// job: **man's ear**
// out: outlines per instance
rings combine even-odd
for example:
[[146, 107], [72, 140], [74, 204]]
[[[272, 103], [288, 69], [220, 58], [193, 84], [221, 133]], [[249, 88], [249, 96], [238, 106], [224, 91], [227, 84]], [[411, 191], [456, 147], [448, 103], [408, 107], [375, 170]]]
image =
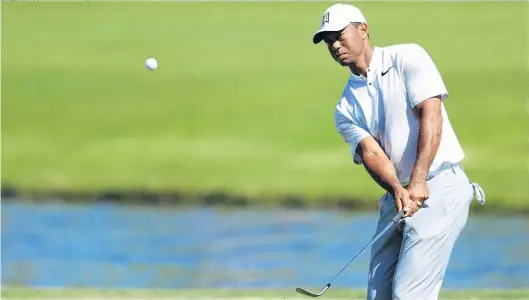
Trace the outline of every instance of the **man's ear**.
[[363, 23], [359, 25], [361, 26], [360, 27], [362, 34], [362, 38], [364, 39], [369, 38], [368, 28], [367, 24]]

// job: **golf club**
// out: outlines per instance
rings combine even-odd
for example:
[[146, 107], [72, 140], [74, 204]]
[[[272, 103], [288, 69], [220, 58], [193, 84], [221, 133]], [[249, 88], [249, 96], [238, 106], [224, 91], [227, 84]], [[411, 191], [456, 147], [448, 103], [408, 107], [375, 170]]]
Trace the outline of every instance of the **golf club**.
[[392, 219], [392, 221], [385, 226], [379, 233], [377, 233], [370, 243], [359, 252], [339, 273], [326, 285], [317, 293], [314, 293], [306, 289], [302, 288], [296, 288], [296, 291], [301, 294], [311, 297], [319, 297], [329, 289], [334, 280], [352, 263], [368, 248], [377, 241], [389, 230], [393, 227], [397, 225], [406, 213], [403, 209]]

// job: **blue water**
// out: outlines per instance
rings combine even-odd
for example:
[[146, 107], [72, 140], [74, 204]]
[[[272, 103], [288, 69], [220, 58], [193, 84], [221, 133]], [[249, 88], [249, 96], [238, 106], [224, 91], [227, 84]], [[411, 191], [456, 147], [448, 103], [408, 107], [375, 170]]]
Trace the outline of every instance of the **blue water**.
[[[35, 204], [16, 202], [3, 202], [2, 207], [2, 284], [24, 284], [34, 286], [59, 286], [131, 288], [221, 288], [323, 286], [372, 238], [377, 217], [375, 213], [348, 214], [328, 211], [262, 210], [253, 209], [171, 208], [136, 207], [101, 204], [87, 206], [62, 204]], [[445, 281], [444, 288], [506, 288], [529, 287], [529, 219], [513, 217], [497, 218], [473, 214], [455, 247]], [[335, 286], [359, 288], [365, 287], [368, 256], [364, 254], [335, 282]]]

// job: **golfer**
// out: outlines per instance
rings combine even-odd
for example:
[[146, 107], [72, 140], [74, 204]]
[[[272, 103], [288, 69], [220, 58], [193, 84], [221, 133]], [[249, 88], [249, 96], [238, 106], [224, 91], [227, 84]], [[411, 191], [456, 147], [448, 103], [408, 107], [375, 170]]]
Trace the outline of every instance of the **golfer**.
[[453, 129], [444, 106], [448, 93], [441, 75], [432, 59], [424, 48], [414, 43], [394, 45], [386, 47], [374, 47], [370, 44], [368, 26], [363, 14], [356, 6], [337, 4], [330, 7], [324, 12], [319, 29], [313, 36], [313, 42], [317, 44], [323, 41], [334, 60], [349, 70], [350, 74], [335, 110], [335, 126], [350, 148], [352, 158], [356, 164], [362, 164], [374, 180], [386, 191], [379, 203], [380, 212], [377, 231], [385, 226], [402, 208], [407, 213], [400, 230], [393, 230], [372, 246], [368, 279], [367, 299], [387, 299], [426, 300], [438, 298], [453, 246], [467, 221], [470, 204], [475, 195], [482, 205], [486, 199], [480, 185], [471, 182], [462, 168], [461, 163], [465, 155]]

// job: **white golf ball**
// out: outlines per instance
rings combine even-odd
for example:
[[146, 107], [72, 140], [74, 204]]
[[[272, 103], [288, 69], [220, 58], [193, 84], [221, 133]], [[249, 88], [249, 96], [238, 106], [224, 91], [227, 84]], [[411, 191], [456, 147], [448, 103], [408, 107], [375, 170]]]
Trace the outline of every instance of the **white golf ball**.
[[153, 70], [157, 69], [158, 65], [158, 63], [156, 59], [152, 58], [148, 58], [145, 63], [145, 65], [149, 70]]

